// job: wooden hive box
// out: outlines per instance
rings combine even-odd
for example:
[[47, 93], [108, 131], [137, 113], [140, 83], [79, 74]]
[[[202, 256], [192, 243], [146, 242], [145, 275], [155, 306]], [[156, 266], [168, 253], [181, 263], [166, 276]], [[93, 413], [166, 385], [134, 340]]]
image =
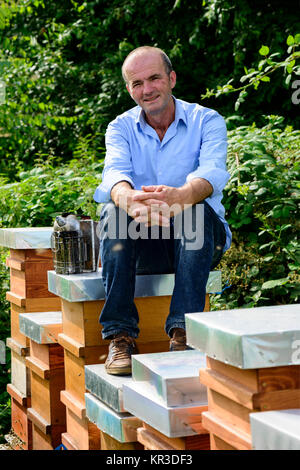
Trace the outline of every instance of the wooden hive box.
[[132, 381], [131, 376], [115, 376], [107, 374], [103, 364], [94, 364], [85, 367], [85, 379], [86, 387], [89, 392], [85, 394], [86, 408], [87, 417], [91, 422], [95, 423], [100, 431], [101, 439], [101, 450], [138, 450], [144, 448], [141, 444], [137, 442], [137, 429], [141, 424], [140, 420], [126, 412], [123, 405], [123, 396], [122, 389], [124, 384]]
[[[63, 275], [50, 271], [48, 275], [48, 287], [51, 292], [62, 298], [63, 331], [59, 336], [59, 343], [64, 347], [65, 369], [65, 389], [61, 394], [61, 401], [67, 406], [67, 432], [63, 437], [66, 448], [82, 448], [86, 449], [97, 448], [98, 444], [98, 438], [94, 439], [97, 434], [94, 427], [86, 419], [85, 400], [84, 396], [86, 389], [84, 371], [85, 366], [104, 363], [107, 356], [109, 341], [102, 339], [99, 317], [105, 298], [101, 269], [97, 272], [72, 275]], [[167, 275], [155, 276], [138, 276], [135, 301], [140, 315], [140, 327], [141, 333], [137, 341], [140, 353], [167, 351], [169, 347], [169, 339], [164, 331], [164, 322], [168, 312], [174, 280], [174, 276]], [[211, 291], [219, 289], [220, 272], [213, 275], [209, 285]], [[73, 431], [81, 425], [81, 433]], [[78, 436], [82, 436], [81, 443], [78, 442]]]
[[150, 354], [134, 355], [132, 363], [132, 382], [123, 384], [124, 408], [143, 421], [143, 426], [137, 430], [137, 439], [147, 450], [209, 450], [209, 438], [208, 431], [202, 426], [202, 413], [207, 410], [207, 400], [206, 389], [199, 381], [198, 377], [199, 369], [205, 362], [205, 356], [197, 351], [187, 350], [179, 352], [167, 352]]
[[19, 346], [21, 345], [11, 338], [7, 338], [7, 345], [11, 350], [11, 383], [7, 385], [7, 391], [11, 398], [11, 418], [12, 430], [18, 439], [12, 441], [17, 442], [16, 449], [31, 450], [32, 448], [32, 425], [27, 415], [27, 410], [31, 402], [30, 375], [26, 365], [26, 357], [29, 352], [29, 348]]
[[60, 402], [60, 392], [65, 386], [63, 349], [58, 343], [58, 335], [62, 328], [62, 317], [61, 312], [42, 312], [38, 313], [29, 313], [20, 315], [20, 331], [30, 339], [30, 356], [26, 356], [26, 365], [30, 371], [31, 381], [31, 406], [28, 410], [28, 416], [33, 425], [33, 450], [52, 450], [61, 444], [61, 434], [66, 430], [66, 414], [64, 405]]
[[[30, 375], [26, 369], [25, 356], [29, 354], [29, 339], [19, 330], [19, 315], [26, 312], [39, 312], [60, 309], [60, 299], [48, 291], [47, 271], [53, 267], [50, 237], [52, 232], [51, 226], [44, 228], [18, 228], [0, 229], [0, 245], [10, 249], [10, 255], [5, 262], [10, 269], [10, 291], [6, 293], [6, 298], [11, 304], [11, 338], [7, 338], [7, 345], [13, 350], [12, 359], [13, 383], [8, 385], [8, 393], [14, 392], [14, 398], [12, 395], [12, 427], [15, 431], [17, 437], [25, 441], [25, 448], [31, 448], [32, 438], [31, 423], [27, 416], [27, 410], [30, 394]], [[22, 419], [23, 423], [29, 423], [23, 425], [22, 436], [18, 434], [21, 427], [15, 428], [16, 422], [21, 420], [21, 412], [24, 415]], [[18, 420], [14, 420], [17, 412]], [[23, 395], [26, 388], [27, 396]], [[17, 389], [19, 383], [21, 390]]]
[[23, 347], [28, 347], [29, 343], [19, 330], [19, 314], [27, 312], [56, 310], [60, 309], [60, 299], [56, 296], [48, 291], [47, 271], [53, 269], [53, 264], [50, 237], [51, 239], [52, 227], [44, 228], [20, 228], [0, 229], [0, 245], [10, 249], [10, 255], [5, 262], [10, 269], [10, 290], [6, 296], [7, 300], [11, 303], [11, 337]]
[[203, 413], [203, 424], [211, 433], [211, 450], [223, 450], [230, 449], [247, 450], [252, 449], [250, 413], [293, 408], [300, 408], [300, 361], [296, 357], [293, 363], [293, 346], [300, 338], [300, 312], [298, 305], [215, 312], [209, 318], [204, 314], [186, 314], [188, 343], [208, 354], [207, 363], [207, 369], [200, 369], [200, 381], [208, 387], [208, 412]]

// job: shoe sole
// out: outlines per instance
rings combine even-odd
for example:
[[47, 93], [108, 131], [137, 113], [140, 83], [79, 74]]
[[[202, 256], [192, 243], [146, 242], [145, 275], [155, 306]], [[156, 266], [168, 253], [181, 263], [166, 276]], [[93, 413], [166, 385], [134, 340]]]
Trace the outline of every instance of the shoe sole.
[[112, 368], [114, 369], [105, 368], [106, 372], [111, 375], [121, 375], [119, 376], [126, 375], [131, 375], [132, 373], [132, 372], [131, 368]]

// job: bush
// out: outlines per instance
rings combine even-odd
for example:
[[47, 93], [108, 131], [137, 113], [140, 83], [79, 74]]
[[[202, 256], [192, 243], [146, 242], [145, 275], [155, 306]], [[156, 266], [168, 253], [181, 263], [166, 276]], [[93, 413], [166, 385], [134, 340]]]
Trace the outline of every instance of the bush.
[[299, 273], [300, 253], [297, 238], [299, 231], [299, 157], [300, 131], [293, 130], [291, 126], [283, 127], [283, 117], [269, 116], [267, 125], [259, 129], [254, 124], [249, 127], [241, 127], [229, 132], [229, 143], [228, 164], [231, 178], [226, 188], [224, 198], [228, 221], [233, 233], [233, 246], [224, 257], [221, 266], [225, 278], [233, 287], [224, 291], [223, 297], [217, 296], [215, 300], [215, 308], [231, 308], [293, 303], [298, 301], [300, 294]]
[[97, 206], [93, 199], [93, 193], [99, 183], [103, 165], [101, 149], [99, 149], [99, 157], [96, 156], [97, 152], [90, 149], [92, 138], [89, 136], [80, 140], [73, 154], [74, 158], [66, 164], [57, 165], [55, 157], [43, 161], [41, 156], [36, 166], [27, 171], [19, 172], [20, 182], [1, 185], [0, 179], [0, 217], [3, 227], [40, 227], [52, 225], [55, 216], [64, 212], [76, 212], [96, 217]]

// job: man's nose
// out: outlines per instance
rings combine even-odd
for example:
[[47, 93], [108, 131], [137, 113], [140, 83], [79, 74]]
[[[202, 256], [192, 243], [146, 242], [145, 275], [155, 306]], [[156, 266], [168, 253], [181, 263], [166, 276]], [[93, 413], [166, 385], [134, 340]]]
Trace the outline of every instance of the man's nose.
[[153, 90], [153, 86], [151, 82], [149, 81], [144, 81], [144, 85], [143, 90], [144, 94], [151, 94]]

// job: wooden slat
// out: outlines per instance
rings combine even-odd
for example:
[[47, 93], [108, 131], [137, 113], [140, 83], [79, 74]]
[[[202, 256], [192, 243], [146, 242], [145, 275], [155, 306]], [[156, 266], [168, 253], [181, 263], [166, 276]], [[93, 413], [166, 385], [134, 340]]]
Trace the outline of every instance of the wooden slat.
[[254, 407], [262, 411], [277, 410], [291, 409], [296, 408], [300, 408], [300, 389], [296, 390], [279, 390], [258, 394], [254, 396]]
[[79, 343], [75, 340], [63, 333], [59, 333], [58, 336], [58, 342], [62, 347], [70, 352], [75, 356], [78, 357], [83, 357], [85, 353], [85, 348], [83, 344]]
[[122, 443], [118, 441], [104, 432], [100, 431], [101, 439], [101, 450], [115, 450], [121, 451], [132, 450], [143, 450], [143, 446], [138, 442], [130, 442]]
[[44, 433], [40, 426], [33, 422], [33, 450], [53, 450], [62, 443], [62, 434], [65, 430], [65, 427], [60, 425], [55, 425], [51, 426], [49, 433]]
[[[175, 438], [171, 438], [163, 434], [157, 430], [146, 423], [143, 423], [143, 428], [145, 429], [155, 436], [160, 440], [165, 443], [173, 449], [180, 450], [199, 450], [204, 448], [208, 450], [207, 444], [209, 443], [209, 438], [207, 428], [204, 433], [198, 435], [182, 437]], [[193, 428], [193, 425], [190, 426]]]
[[251, 435], [244, 432], [230, 425], [220, 418], [210, 412], [205, 412], [202, 416], [203, 421], [203, 425], [213, 434], [217, 436], [232, 446], [239, 450], [251, 450], [252, 444]]
[[57, 369], [64, 368], [64, 349], [58, 344], [39, 344], [34, 341], [30, 340], [30, 356], [39, 360], [43, 362], [52, 370]]
[[12, 338], [7, 338], [6, 340], [6, 344], [8, 348], [9, 348], [13, 351], [20, 356], [24, 357], [28, 355], [30, 351], [29, 348], [30, 347], [25, 347], [23, 346], [14, 339]]
[[6, 266], [13, 269], [21, 271], [25, 271], [25, 262], [20, 260], [17, 260], [9, 257], [7, 258], [6, 259]]
[[237, 382], [254, 391], [259, 391], [258, 384], [257, 369], [240, 369], [234, 366], [229, 365], [217, 360], [207, 357], [207, 368], [211, 369], [227, 377], [232, 379]]
[[275, 367], [259, 369], [258, 372], [258, 378], [259, 392], [272, 392], [277, 390], [296, 389], [300, 389], [300, 365], [288, 365], [290, 366]]
[[80, 450], [78, 447], [77, 443], [75, 441], [69, 433], [63, 433], [62, 436], [62, 443], [67, 449], [68, 450]]
[[50, 375], [50, 371], [49, 366], [36, 358], [30, 356], [26, 358], [26, 366], [34, 372], [40, 377], [43, 379], [49, 379]]
[[138, 442], [142, 444], [147, 450], [174, 450], [176, 449], [169, 444], [161, 439], [156, 435], [152, 433], [148, 430], [143, 427], [141, 427], [137, 429], [137, 436]]
[[32, 432], [33, 450], [36, 451], [52, 451], [56, 448], [52, 445], [51, 439], [51, 435], [49, 434], [45, 434], [34, 422], [32, 428]]
[[52, 250], [49, 248], [43, 248], [41, 249], [10, 249], [10, 257], [14, 259], [23, 260], [30, 261], [28, 260], [35, 261], [42, 261], [54, 259], [53, 258]]
[[64, 373], [64, 369], [55, 369], [51, 371], [49, 379], [44, 379], [31, 370], [31, 407], [44, 419], [52, 425], [60, 425], [65, 426], [66, 417], [65, 419], [66, 414], [64, 405], [60, 400], [60, 391], [65, 387]]
[[28, 408], [21, 405], [13, 398], [11, 400], [11, 415], [12, 429], [19, 439], [23, 442], [22, 447], [25, 450], [32, 450], [32, 422], [28, 419], [27, 412]]
[[249, 416], [250, 412], [259, 411], [258, 409], [251, 410], [220, 394], [208, 388], [207, 392], [208, 396], [208, 410], [229, 424], [246, 433], [250, 434], [251, 430], [250, 425], [250, 420]]
[[26, 396], [30, 396], [30, 376], [29, 371], [26, 366], [26, 357], [21, 356], [12, 350], [11, 353], [11, 382], [19, 391], [21, 393]]
[[27, 298], [23, 296], [17, 294], [11, 291], [6, 291], [6, 300], [20, 307], [25, 309], [24, 312], [31, 312], [52, 311], [56, 311], [60, 310], [61, 306], [61, 300], [58, 296], [51, 297], [47, 296], [43, 298]]
[[210, 440], [211, 450], [215, 451], [217, 450], [221, 450], [236, 451], [237, 449], [224, 441], [217, 436], [213, 434], [210, 434]]
[[73, 396], [70, 392], [66, 390], [62, 390], [60, 393], [60, 398], [63, 404], [68, 408], [80, 419], [84, 419], [86, 416], [86, 409], [84, 405]]
[[51, 430], [51, 424], [49, 423], [44, 419], [32, 408], [28, 408], [27, 413], [29, 419], [39, 428], [42, 433], [46, 434], [50, 434]]
[[222, 374], [211, 369], [200, 369], [199, 374], [201, 383], [232, 400], [252, 410], [256, 407], [253, 404], [253, 397], [256, 392], [252, 389], [232, 379], [227, 377]]
[[12, 304], [11, 304], [10, 320], [11, 326], [11, 338], [18, 343], [23, 348], [29, 348], [29, 338], [27, 338], [24, 334], [20, 332], [19, 323], [19, 315], [23, 313], [24, 313], [24, 308], [16, 306], [18, 305]]
[[12, 398], [22, 406], [25, 407], [30, 407], [31, 403], [31, 398], [23, 394], [12, 384], [7, 384], [7, 391], [11, 397]]
[[100, 431], [95, 424], [91, 423], [87, 418], [79, 419], [70, 409], [66, 408], [67, 426], [67, 432], [79, 450], [100, 450]]
[[103, 300], [98, 301], [70, 302], [63, 299], [62, 300], [63, 330], [64, 334], [79, 344], [86, 346], [106, 345], [106, 341], [102, 339], [101, 333], [102, 327], [99, 322], [99, 316], [104, 304]]

